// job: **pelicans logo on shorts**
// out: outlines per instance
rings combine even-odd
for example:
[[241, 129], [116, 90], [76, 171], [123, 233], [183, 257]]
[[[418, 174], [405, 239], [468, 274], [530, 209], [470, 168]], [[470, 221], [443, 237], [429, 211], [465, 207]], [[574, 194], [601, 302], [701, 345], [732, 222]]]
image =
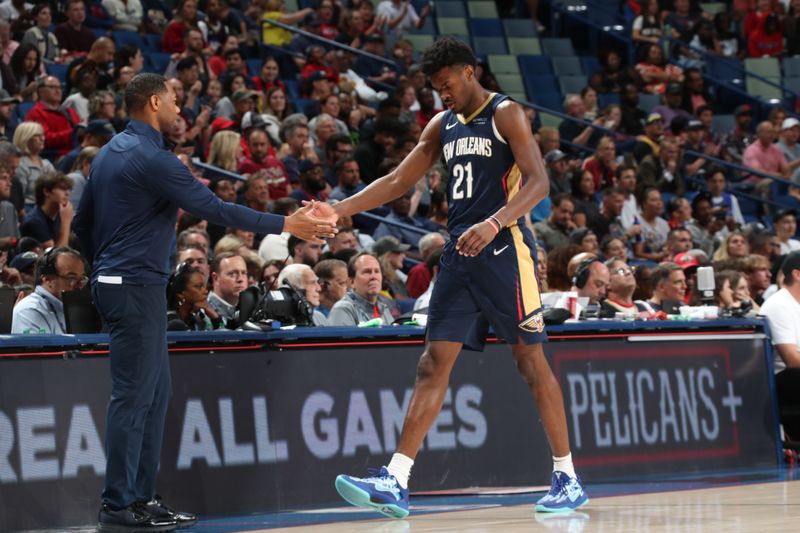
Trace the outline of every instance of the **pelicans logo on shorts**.
[[517, 326], [524, 331], [535, 333], [539, 333], [544, 331], [544, 323], [542, 313], [543, 312], [539, 311], [524, 321]]

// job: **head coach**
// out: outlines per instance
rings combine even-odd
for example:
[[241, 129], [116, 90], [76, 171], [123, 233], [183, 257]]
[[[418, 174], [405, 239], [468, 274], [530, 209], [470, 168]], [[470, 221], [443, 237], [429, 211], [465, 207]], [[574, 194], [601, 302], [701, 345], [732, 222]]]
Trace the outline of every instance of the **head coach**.
[[223, 202], [191, 175], [161, 136], [173, 126], [178, 114], [175, 92], [161, 75], [139, 74], [125, 88], [125, 103], [131, 120], [126, 129], [104, 146], [94, 160], [73, 226], [87, 258], [93, 260], [92, 291], [95, 303], [109, 331], [112, 390], [107, 416], [106, 443], [107, 463], [105, 484], [99, 516], [98, 531], [165, 531], [194, 524], [196, 516], [174, 511], [155, 498], [155, 487], [171, 381], [166, 340], [166, 286], [178, 207], [212, 223], [267, 234], [291, 233], [302, 239], [320, 242], [321, 237], [333, 237], [334, 225], [308, 216], [313, 204], [288, 217], [262, 213], [237, 205]]

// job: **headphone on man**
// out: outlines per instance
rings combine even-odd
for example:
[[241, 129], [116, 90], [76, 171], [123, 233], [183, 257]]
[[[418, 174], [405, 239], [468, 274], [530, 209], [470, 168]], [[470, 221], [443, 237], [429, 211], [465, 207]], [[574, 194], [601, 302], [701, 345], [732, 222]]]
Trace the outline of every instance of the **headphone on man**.
[[573, 285], [579, 289], [584, 288], [589, 279], [591, 265], [596, 262], [602, 262], [596, 257], [584, 260], [580, 263], [577, 268], [572, 279]]
[[40, 257], [38, 259], [36, 263], [35, 276], [35, 283], [38, 285], [41, 281], [42, 276], [48, 275], [51, 276], [55, 276], [58, 274], [56, 264], [57, 258], [62, 249], [54, 246], [50, 248]]

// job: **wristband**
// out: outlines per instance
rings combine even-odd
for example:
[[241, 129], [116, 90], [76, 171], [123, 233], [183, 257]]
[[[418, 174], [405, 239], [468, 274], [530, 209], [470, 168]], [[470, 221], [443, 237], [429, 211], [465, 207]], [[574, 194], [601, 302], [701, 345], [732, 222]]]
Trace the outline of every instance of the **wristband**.
[[498, 233], [503, 227], [503, 226], [500, 222], [495, 215], [490, 215], [489, 218], [495, 222], [498, 228]]
[[496, 234], [500, 231], [499, 225], [494, 218], [490, 216], [489, 218], [485, 219], [485, 222], [488, 222], [493, 229], [494, 229]]

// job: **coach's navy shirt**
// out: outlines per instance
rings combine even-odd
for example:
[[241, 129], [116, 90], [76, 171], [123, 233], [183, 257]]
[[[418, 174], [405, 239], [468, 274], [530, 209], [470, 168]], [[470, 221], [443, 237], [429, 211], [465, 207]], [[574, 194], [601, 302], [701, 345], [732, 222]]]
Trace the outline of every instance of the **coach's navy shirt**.
[[93, 259], [92, 279], [102, 276], [121, 276], [123, 283], [152, 284], [165, 284], [170, 272], [169, 258], [174, 237], [178, 207], [222, 227], [235, 227], [263, 234], [278, 234], [283, 231], [284, 216], [261, 213], [243, 206], [223, 202], [192, 175], [175, 154], [166, 149], [163, 136], [149, 125], [132, 119], [126, 129], [103, 147], [93, 161], [88, 181], [72, 226], [80, 240], [86, 256]]

